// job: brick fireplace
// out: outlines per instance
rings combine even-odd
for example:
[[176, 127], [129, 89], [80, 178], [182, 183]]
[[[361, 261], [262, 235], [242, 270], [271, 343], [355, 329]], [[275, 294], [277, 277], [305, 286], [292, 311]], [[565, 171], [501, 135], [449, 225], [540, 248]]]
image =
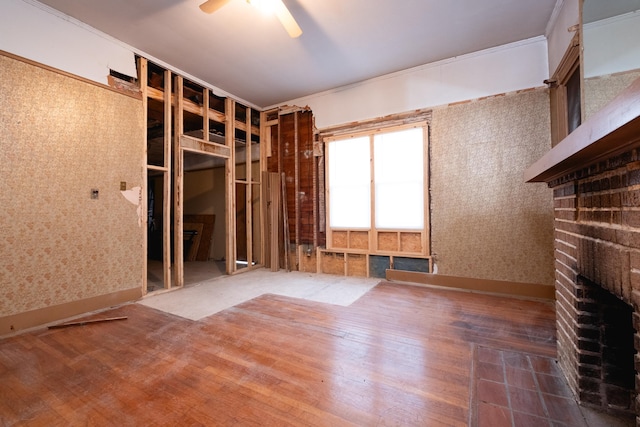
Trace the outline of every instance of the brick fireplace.
[[640, 355], [640, 216], [640, 79], [607, 106], [590, 118], [525, 172], [527, 182], [546, 182], [553, 190], [554, 204], [557, 348], [558, 362], [580, 403], [614, 414], [629, 413], [636, 415], [636, 425], [640, 427]]
[[558, 349], [558, 360], [572, 388], [581, 402], [609, 412], [635, 412], [634, 328], [640, 331], [640, 316], [632, 308], [640, 306], [640, 293], [633, 293], [634, 289], [640, 290], [640, 209], [640, 181], [640, 158], [634, 150], [590, 166], [549, 183], [554, 190], [555, 232], [556, 301]]

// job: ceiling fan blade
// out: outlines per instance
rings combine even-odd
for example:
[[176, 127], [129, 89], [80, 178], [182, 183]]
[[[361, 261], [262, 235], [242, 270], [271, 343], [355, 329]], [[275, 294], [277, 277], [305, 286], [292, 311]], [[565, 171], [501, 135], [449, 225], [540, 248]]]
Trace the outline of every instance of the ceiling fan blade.
[[301, 29], [287, 8], [281, 0], [274, 0], [274, 6], [276, 15], [288, 33], [290, 37], [295, 38], [299, 37], [302, 33]]
[[207, 0], [199, 6], [202, 11], [208, 14], [212, 14], [213, 13], [228, 3], [231, 0]]

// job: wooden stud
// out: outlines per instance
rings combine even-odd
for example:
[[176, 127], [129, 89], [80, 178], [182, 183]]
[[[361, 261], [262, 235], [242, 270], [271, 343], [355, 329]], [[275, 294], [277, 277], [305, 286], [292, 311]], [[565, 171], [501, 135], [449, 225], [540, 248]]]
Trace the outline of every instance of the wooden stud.
[[209, 114], [210, 110], [209, 105], [209, 89], [203, 88], [203, 127], [203, 140], [207, 142], [209, 141], [210, 126], [209, 121]]
[[[253, 265], [253, 213], [252, 204], [253, 194], [252, 161], [251, 132], [247, 130], [246, 134], [245, 151], [245, 160], [246, 178], [245, 205], [246, 242], [247, 254], [247, 268], [251, 269]], [[245, 119], [246, 125], [246, 129], [251, 130], [251, 108], [247, 107]]]
[[295, 110], [294, 117], [294, 193], [294, 203], [295, 225], [295, 252], [296, 270], [299, 266], [300, 261], [299, 254], [297, 249], [300, 245], [300, 223], [301, 219], [300, 196], [300, 159], [299, 150], [300, 146], [299, 141], [299, 112]]
[[182, 287], [184, 284], [184, 269], [183, 252], [184, 248], [183, 235], [183, 219], [184, 187], [183, 154], [180, 147], [180, 136], [184, 131], [184, 104], [183, 96], [184, 82], [182, 76], [176, 76], [176, 83], [175, 127], [174, 134], [174, 151], [175, 155], [174, 164], [174, 254], [173, 264], [175, 269], [175, 287]]
[[278, 271], [280, 266], [280, 241], [279, 237], [280, 217], [280, 186], [281, 188], [280, 175], [277, 173], [270, 173], [270, 180], [271, 210], [270, 208], [272, 221], [271, 228], [272, 226], [271, 259], [271, 266], [272, 270]]
[[180, 135], [180, 144], [181, 148], [188, 151], [199, 152], [208, 155], [225, 158], [225, 159], [230, 157], [230, 151], [228, 146], [216, 143], [204, 141], [198, 138], [186, 135]]
[[[145, 147], [143, 157], [143, 169], [142, 186], [143, 192], [148, 191], [148, 169], [147, 144], [147, 135], [148, 109], [147, 87], [148, 77], [148, 63], [145, 57], [138, 57], [138, 80], [142, 97], [143, 123], [145, 123], [144, 138], [141, 145]], [[147, 294], [148, 263], [147, 259], [148, 247], [148, 215], [144, 215], [143, 224], [145, 237], [143, 238], [142, 255], [143, 259], [142, 282], [142, 296]], [[148, 213], [148, 198], [145, 193], [141, 199], [142, 208], [141, 212]]]
[[172, 160], [172, 116], [173, 112], [172, 107], [172, 73], [168, 70], [164, 70], [164, 92], [163, 96], [164, 112], [164, 135], [163, 139], [164, 157], [164, 166], [167, 170], [163, 175], [163, 228], [162, 232], [163, 248], [163, 287], [168, 290], [172, 285], [171, 233], [171, 213], [173, 208], [171, 203], [172, 197], [172, 173], [173, 169]]
[[290, 271], [289, 266], [289, 249], [290, 245], [289, 224], [287, 205], [286, 178], [285, 172], [282, 172], [281, 186], [282, 190], [283, 219], [284, 241], [284, 262], [285, 270]]
[[235, 101], [230, 98], [226, 98], [225, 103], [226, 120], [225, 121], [225, 143], [230, 149], [230, 156], [225, 163], [225, 172], [227, 188], [225, 194], [226, 216], [225, 214], [226, 236], [226, 258], [227, 262], [226, 269], [227, 274], [233, 274], [236, 270], [236, 240], [235, 217], [236, 215], [235, 190]]

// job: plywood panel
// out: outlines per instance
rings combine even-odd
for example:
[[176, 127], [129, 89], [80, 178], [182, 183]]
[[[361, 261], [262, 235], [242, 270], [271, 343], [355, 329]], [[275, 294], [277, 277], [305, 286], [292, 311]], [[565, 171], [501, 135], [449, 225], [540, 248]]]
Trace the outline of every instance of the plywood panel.
[[349, 248], [353, 249], [357, 249], [368, 250], [369, 248], [369, 231], [351, 231], [349, 234]]
[[398, 242], [398, 232], [378, 232], [377, 237], [377, 241], [378, 251], [399, 251]]
[[347, 248], [348, 246], [348, 232], [346, 231], [333, 231], [332, 234], [333, 244], [332, 248]]
[[344, 275], [345, 269], [345, 262], [344, 253], [338, 253], [328, 252], [330, 253], [321, 252], [321, 265], [322, 273]]
[[367, 277], [367, 256], [364, 254], [347, 254], [346, 260], [347, 264], [347, 276]]
[[316, 252], [307, 253], [303, 251], [301, 246], [301, 253], [299, 257], [299, 264], [298, 271], [304, 272], [315, 273], [317, 269], [317, 262], [316, 258], [317, 254]]
[[400, 249], [402, 252], [423, 253], [422, 244], [422, 237], [421, 233], [414, 233], [400, 232]]

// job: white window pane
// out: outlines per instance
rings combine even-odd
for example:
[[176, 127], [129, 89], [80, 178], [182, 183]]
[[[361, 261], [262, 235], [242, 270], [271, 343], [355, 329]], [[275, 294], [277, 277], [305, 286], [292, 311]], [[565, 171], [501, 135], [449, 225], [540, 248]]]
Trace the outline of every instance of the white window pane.
[[374, 139], [375, 202], [376, 227], [382, 229], [422, 229], [424, 225], [424, 197], [423, 132], [421, 128], [407, 130], [376, 135]]
[[343, 228], [366, 228], [370, 227], [370, 193], [354, 188], [343, 187], [343, 188], [334, 188], [331, 194], [330, 217], [330, 223], [331, 227]]
[[370, 143], [369, 136], [333, 141], [328, 144], [328, 163], [330, 226], [336, 228], [346, 227], [357, 228], [370, 228], [370, 222], [371, 199], [370, 192]]
[[380, 184], [376, 185], [376, 201], [375, 205], [376, 221], [376, 227], [380, 229], [422, 229], [424, 225], [424, 212], [423, 189], [421, 184], [415, 183], [408, 183], [402, 186], [386, 184]]

